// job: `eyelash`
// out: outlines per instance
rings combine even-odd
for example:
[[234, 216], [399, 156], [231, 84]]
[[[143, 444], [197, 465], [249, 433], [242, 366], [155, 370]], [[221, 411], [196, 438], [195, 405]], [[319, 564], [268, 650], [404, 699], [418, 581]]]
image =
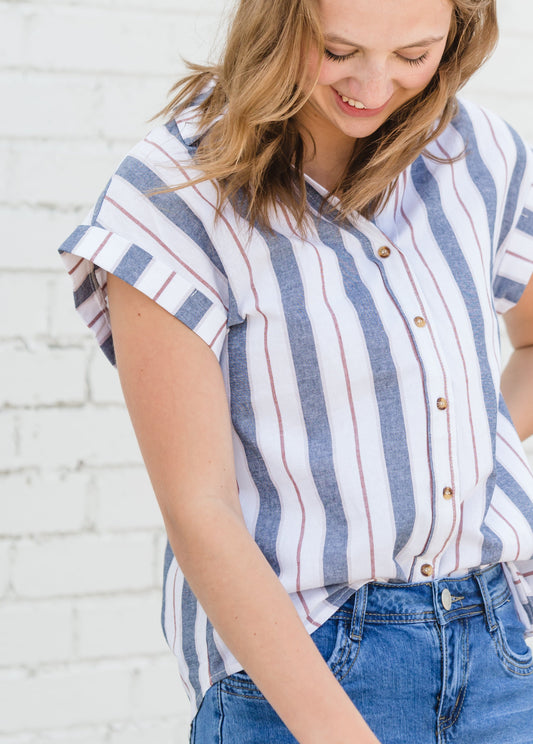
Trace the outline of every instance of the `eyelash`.
[[[324, 49], [324, 54], [327, 59], [336, 62], [342, 62], [355, 56], [356, 52], [350, 54], [344, 55], [337, 55], [327, 49]], [[403, 57], [400, 54], [399, 56], [401, 60], [412, 66], [418, 66], [424, 63], [428, 56], [429, 52], [427, 51], [419, 57], [414, 59]]]

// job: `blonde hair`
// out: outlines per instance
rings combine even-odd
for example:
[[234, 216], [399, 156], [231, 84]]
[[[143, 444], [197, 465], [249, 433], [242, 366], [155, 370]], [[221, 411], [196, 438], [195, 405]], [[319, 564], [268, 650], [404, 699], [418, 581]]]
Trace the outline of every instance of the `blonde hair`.
[[[324, 48], [318, 13], [318, 0], [240, 0], [229, 29], [226, 46], [219, 64], [207, 66], [189, 64], [190, 73], [172, 88], [173, 98], [160, 114], [175, 117], [196, 101], [207, 88], [209, 92], [199, 106], [201, 138], [193, 160], [201, 173], [194, 182], [213, 179], [219, 186], [218, 210], [228, 200], [243, 212], [252, 225], [257, 223], [269, 229], [272, 212], [280, 202], [289, 210], [301, 230], [305, 230], [308, 213], [303, 167], [304, 143], [294, 118], [311, 94], [305, 82], [307, 58], [311, 50]], [[447, 126], [456, 112], [456, 93], [493, 51], [498, 37], [495, 0], [451, 0], [454, 9], [448, 39], [439, 68], [426, 88], [402, 106], [372, 136], [355, 141], [353, 155], [340, 180], [329, 194], [339, 199], [337, 210], [341, 218], [358, 211], [367, 218], [375, 215], [388, 199], [400, 174]]]

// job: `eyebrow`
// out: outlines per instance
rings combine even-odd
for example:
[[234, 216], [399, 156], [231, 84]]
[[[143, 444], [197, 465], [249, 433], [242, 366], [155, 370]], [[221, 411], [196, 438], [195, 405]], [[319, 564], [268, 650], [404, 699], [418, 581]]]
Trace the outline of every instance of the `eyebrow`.
[[[399, 49], [407, 49], [427, 46], [443, 40], [444, 36], [439, 37], [429, 37], [412, 43], [396, 47]], [[365, 50], [365, 47], [361, 45], [337, 35], [326, 35], [325, 40], [329, 43], [339, 43], [348, 46], [355, 47], [359, 49]]]

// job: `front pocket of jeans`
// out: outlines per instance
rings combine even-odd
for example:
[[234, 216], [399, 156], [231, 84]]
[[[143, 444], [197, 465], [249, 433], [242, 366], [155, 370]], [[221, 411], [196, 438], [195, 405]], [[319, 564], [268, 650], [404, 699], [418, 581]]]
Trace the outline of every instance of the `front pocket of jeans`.
[[266, 699], [250, 677], [243, 669], [225, 678], [221, 682], [221, 690], [229, 694], [249, 699], [266, 700]]
[[519, 675], [526, 675], [533, 674], [533, 654], [524, 637], [524, 627], [519, 618], [511, 598], [510, 598], [494, 611], [498, 626], [493, 636], [498, 655], [506, 668], [513, 673]]
[[351, 616], [340, 610], [312, 634], [314, 642], [331, 671], [338, 680], [342, 680], [353, 666], [359, 653], [360, 639], [353, 640], [350, 636]]

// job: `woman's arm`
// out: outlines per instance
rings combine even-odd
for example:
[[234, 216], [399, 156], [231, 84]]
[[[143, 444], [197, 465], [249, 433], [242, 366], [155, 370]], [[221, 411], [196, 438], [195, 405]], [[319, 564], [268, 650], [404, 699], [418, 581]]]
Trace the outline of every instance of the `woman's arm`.
[[109, 301], [117, 363], [124, 394], [139, 444], [162, 512], [171, 547], [186, 578], [217, 631], [301, 744], [376, 744], [377, 740], [325, 663], [305, 629], [289, 597], [246, 528], [239, 502], [234, 471], [230, 418], [222, 375], [215, 355], [199, 337], [148, 298], [119, 279], [108, 276]]
[[501, 387], [503, 395], [515, 426], [522, 441], [533, 434], [533, 277], [529, 282], [519, 302], [509, 311], [504, 316], [508, 334], [514, 349], [509, 361], [502, 374]]

